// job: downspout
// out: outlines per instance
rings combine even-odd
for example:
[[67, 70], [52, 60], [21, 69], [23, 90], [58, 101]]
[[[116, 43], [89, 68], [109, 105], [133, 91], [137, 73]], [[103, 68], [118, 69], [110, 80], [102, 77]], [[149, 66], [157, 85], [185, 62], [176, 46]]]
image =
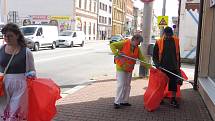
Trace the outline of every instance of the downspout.
[[194, 82], [193, 89], [196, 90], [198, 89], [198, 74], [199, 70], [198, 72], [199, 64], [200, 49], [201, 42], [201, 38], [202, 24], [203, 10], [203, 8], [204, 0], [200, 0], [200, 4], [199, 17], [198, 31], [197, 42], [196, 56], [196, 60], [195, 64], [196, 62], [194, 77]]
[[179, 0], [179, 4], [178, 13], [178, 19], [177, 32], [177, 36], [179, 36], [179, 31], [180, 19], [181, 7], [181, 0]]

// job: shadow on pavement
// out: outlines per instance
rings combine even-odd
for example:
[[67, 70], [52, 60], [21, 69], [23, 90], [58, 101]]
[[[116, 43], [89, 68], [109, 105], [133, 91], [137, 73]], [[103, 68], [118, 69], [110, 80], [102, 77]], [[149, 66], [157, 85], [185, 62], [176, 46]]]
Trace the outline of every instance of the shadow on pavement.
[[78, 94], [70, 95], [67, 100], [66, 98], [57, 105], [58, 113], [54, 120], [57, 121], [94, 121], [119, 121], [117, 120], [124, 121], [213, 121], [210, 117], [209, 113], [198, 92], [191, 89], [185, 89], [181, 90], [182, 96], [180, 103], [180, 109], [175, 109], [169, 105], [169, 101], [165, 99], [165, 103], [159, 107], [160, 108], [153, 112], [149, 112], [144, 109], [143, 100], [143, 95], [139, 95], [130, 97], [130, 103], [133, 105], [130, 107], [125, 107], [121, 109], [114, 109], [113, 106], [114, 97], [107, 97], [103, 98], [94, 96], [93, 98], [90, 98], [91, 94], [93, 96], [94, 94], [87, 92], [84, 93], [89, 93], [89, 97], [82, 97], [79, 95], [80, 100], [77, 98]]

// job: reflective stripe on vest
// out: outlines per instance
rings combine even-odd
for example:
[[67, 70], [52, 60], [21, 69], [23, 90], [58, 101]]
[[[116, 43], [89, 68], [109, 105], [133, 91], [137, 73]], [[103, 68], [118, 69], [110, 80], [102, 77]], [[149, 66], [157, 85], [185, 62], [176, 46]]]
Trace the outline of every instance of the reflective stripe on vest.
[[[164, 44], [164, 37], [161, 37], [163, 38], [156, 41], [156, 42], [158, 46], [159, 50], [159, 61], [161, 61], [162, 57], [163, 50]], [[177, 60], [179, 60], [179, 52], [180, 50], [179, 45], [179, 41], [178, 37], [174, 36], [173, 35], [173, 39], [175, 43], [176, 53]]]
[[[125, 57], [119, 57], [115, 59], [117, 65], [119, 65], [124, 71], [131, 72], [133, 71], [135, 63], [136, 63], [136, 61], [129, 59]], [[139, 50], [137, 46], [134, 50], [134, 53], [131, 52], [131, 40], [126, 40], [123, 46], [122, 50], [120, 50], [120, 52], [126, 54], [124, 55], [129, 56], [134, 58], [138, 58], [139, 52]]]

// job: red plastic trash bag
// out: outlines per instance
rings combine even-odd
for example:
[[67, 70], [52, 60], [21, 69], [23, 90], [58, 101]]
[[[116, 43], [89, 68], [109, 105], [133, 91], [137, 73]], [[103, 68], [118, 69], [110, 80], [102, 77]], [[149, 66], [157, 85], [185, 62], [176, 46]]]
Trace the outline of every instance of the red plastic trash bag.
[[[164, 92], [164, 97], [171, 98], [172, 96], [172, 95], [171, 91], [168, 91], [168, 83]], [[181, 94], [180, 87], [182, 85], [177, 85], [177, 89], [176, 98], [180, 98]], [[188, 80], [188, 78], [184, 71], [181, 69], [180, 68], [181, 74], [181, 76], [186, 80]]]
[[148, 88], [147, 88], [145, 93], [144, 96], [144, 107], [149, 111], [153, 111], [159, 107], [160, 105], [161, 100], [163, 99], [163, 95], [165, 88], [167, 84], [168, 78], [163, 72], [159, 70], [154, 68], [150, 68], [150, 72], [149, 79]]
[[29, 105], [28, 110], [28, 121], [51, 121], [52, 119], [55, 115], [57, 111], [56, 112], [56, 108], [55, 104], [57, 100], [61, 98], [60, 93], [60, 89], [51, 79], [43, 78], [38, 78], [34, 79], [27, 79], [29, 92], [28, 90], [29, 95], [28, 100]]

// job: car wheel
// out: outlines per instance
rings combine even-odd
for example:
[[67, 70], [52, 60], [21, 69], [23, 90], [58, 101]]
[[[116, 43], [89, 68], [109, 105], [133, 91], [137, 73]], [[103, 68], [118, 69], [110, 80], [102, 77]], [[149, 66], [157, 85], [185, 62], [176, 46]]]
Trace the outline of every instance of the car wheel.
[[74, 47], [73, 41], [72, 40], [69, 47]]
[[34, 48], [34, 51], [38, 51], [39, 49], [39, 43], [35, 43], [34, 46], [33, 50]]
[[57, 43], [53, 42], [52, 47], [52, 49], [55, 49], [56, 48], [56, 44]]
[[80, 47], [83, 47], [84, 45], [84, 41], [82, 41], [82, 44], [81, 42]]

